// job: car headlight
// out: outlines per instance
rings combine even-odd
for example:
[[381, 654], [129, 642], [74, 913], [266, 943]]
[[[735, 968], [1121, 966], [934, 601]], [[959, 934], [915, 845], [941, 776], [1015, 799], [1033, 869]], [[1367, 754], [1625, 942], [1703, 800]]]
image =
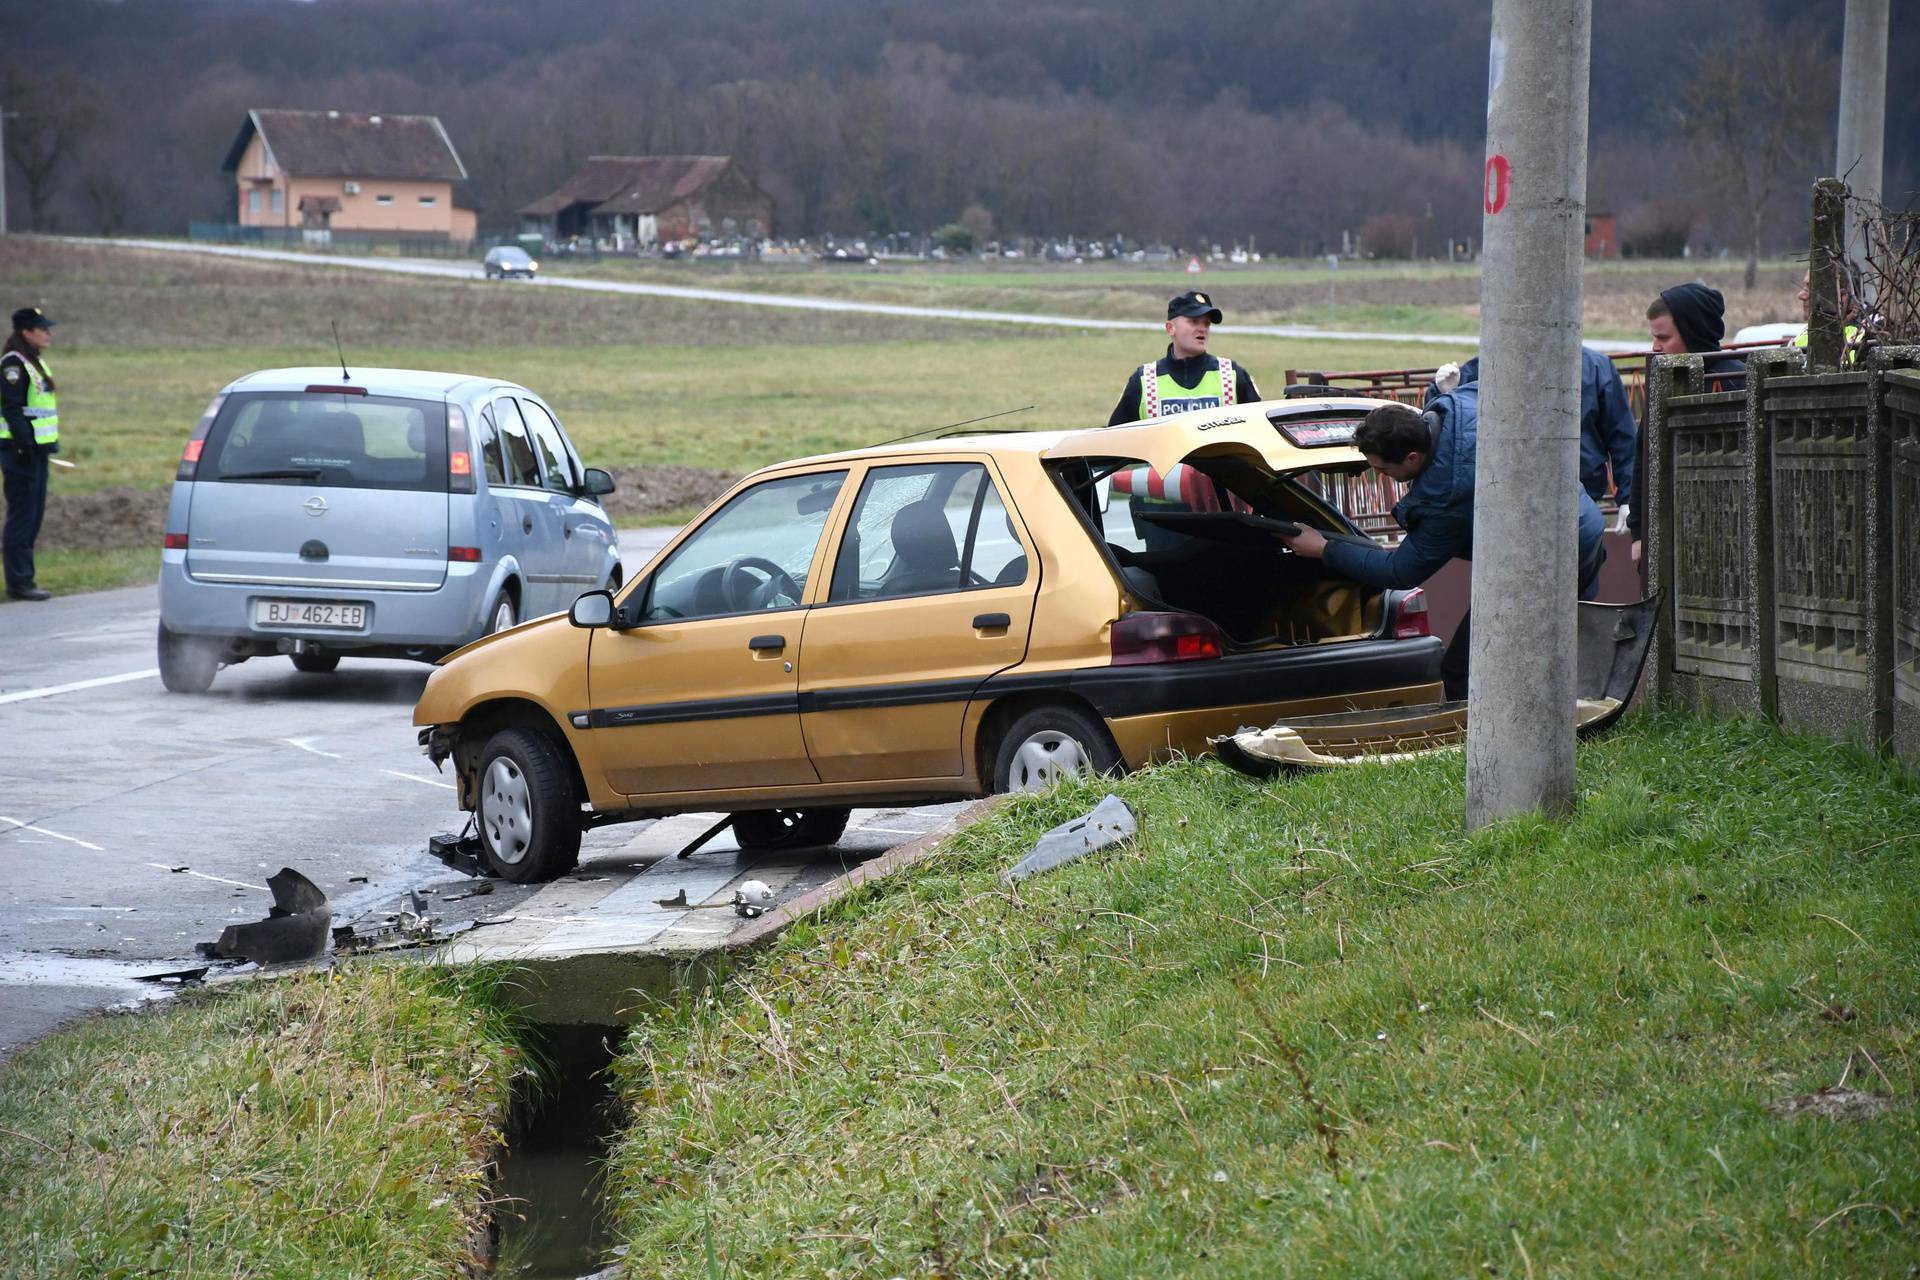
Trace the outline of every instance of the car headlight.
[[528, 269], [532, 271], [537, 271], [540, 265], [536, 260], [529, 263]]

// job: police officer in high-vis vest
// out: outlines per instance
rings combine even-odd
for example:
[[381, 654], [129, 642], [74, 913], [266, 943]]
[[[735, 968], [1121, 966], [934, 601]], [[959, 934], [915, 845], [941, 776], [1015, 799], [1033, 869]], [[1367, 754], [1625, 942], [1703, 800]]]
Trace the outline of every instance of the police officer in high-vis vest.
[[[1154, 419], [1188, 411], [1251, 403], [1261, 398], [1248, 372], [1231, 360], [1211, 355], [1207, 350], [1212, 325], [1222, 322], [1222, 312], [1205, 291], [1187, 291], [1168, 303], [1165, 328], [1170, 340], [1166, 356], [1135, 368], [1109, 420], [1109, 426]], [[1159, 505], [1178, 510], [1217, 511], [1223, 507], [1212, 481], [1182, 464], [1164, 476], [1142, 466], [1113, 476], [1115, 491], [1128, 494], [1133, 510]], [[1165, 536], [1158, 528], [1135, 522], [1150, 548]]]
[[1206, 292], [1190, 291], [1174, 298], [1168, 303], [1165, 328], [1171, 342], [1164, 357], [1134, 369], [1107, 425], [1115, 425], [1162, 417], [1181, 412], [1256, 401], [1260, 397], [1249, 374], [1233, 362], [1207, 353], [1211, 327], [1222, 322], [1222, 313]]
[[36, 584], [33, 550], [44, 512], [51, 455], [58, 451], [59, 429], [54, 381], [43, 354], [51, 344], [53, 321], [36, 308], [22, 308], [12, 314], [12, 332], [0, 350], [0, 472], [4, 472], [5, 522], [0, 534], [0, 556], [4, 562], [6, 595], [13, 600], [43, 601], [51, 595]]

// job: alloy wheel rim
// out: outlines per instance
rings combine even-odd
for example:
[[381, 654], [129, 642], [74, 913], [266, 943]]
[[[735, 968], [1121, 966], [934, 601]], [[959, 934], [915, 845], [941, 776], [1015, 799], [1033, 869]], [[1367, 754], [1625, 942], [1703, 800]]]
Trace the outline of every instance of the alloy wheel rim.
[[1052, 729], [1033, 734], [1022, 742], [1014, 754], [1010, 778], [1010, 789], [1017, 792], [1043, 791], [1066, 779], [1092, 772], [1092, 762], [1083, 746], [1070, 735]]
[[511, 600], [503, 598], [496, 608], [491, 629], [494, 634], [511, 628], [514, 624], [513, 606]]
[[490, 764], [484, 778], [480, 808], [482, 825], [493, 853], [503, 864], [517, 864], [525, 857], [531, 844], [533, 824], [529, 791], [523, 774], [509, 758], [499, 757]]

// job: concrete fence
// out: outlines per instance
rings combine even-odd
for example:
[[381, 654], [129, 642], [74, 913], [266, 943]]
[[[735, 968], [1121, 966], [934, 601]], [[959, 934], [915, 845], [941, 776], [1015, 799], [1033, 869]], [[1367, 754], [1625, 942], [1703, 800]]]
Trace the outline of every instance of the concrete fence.
[[1870, 352], [1861, 364], [1836, 373], [1809, 373], [1804, 350], [1775, 348], [1748, 354], [1745, 391], [1708, 391], [1699, 355], [1659, 357], [1650, 372], [1648, 405], [1649, 584], [1662, 595], [1663, 620], [1655, 639], [1655, 696], [1664, 702], [1773, 717], [1787, 725], [1894, 750], [1910, 761], [1920, 760], [1920, 346]]

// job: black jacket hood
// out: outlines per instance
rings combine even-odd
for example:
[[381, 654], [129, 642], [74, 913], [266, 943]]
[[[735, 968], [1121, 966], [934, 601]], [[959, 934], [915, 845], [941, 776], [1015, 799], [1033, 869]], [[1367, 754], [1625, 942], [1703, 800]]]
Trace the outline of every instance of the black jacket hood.
[[1691, 282], [1663, 290], [1660, 296], [1669, 309], [1677, 333], [1690, 353], [1715, 351], [1721, 349], [1721, 340], [1725, 332], [1723, 295], [1717, 290], [1700, 282]]

